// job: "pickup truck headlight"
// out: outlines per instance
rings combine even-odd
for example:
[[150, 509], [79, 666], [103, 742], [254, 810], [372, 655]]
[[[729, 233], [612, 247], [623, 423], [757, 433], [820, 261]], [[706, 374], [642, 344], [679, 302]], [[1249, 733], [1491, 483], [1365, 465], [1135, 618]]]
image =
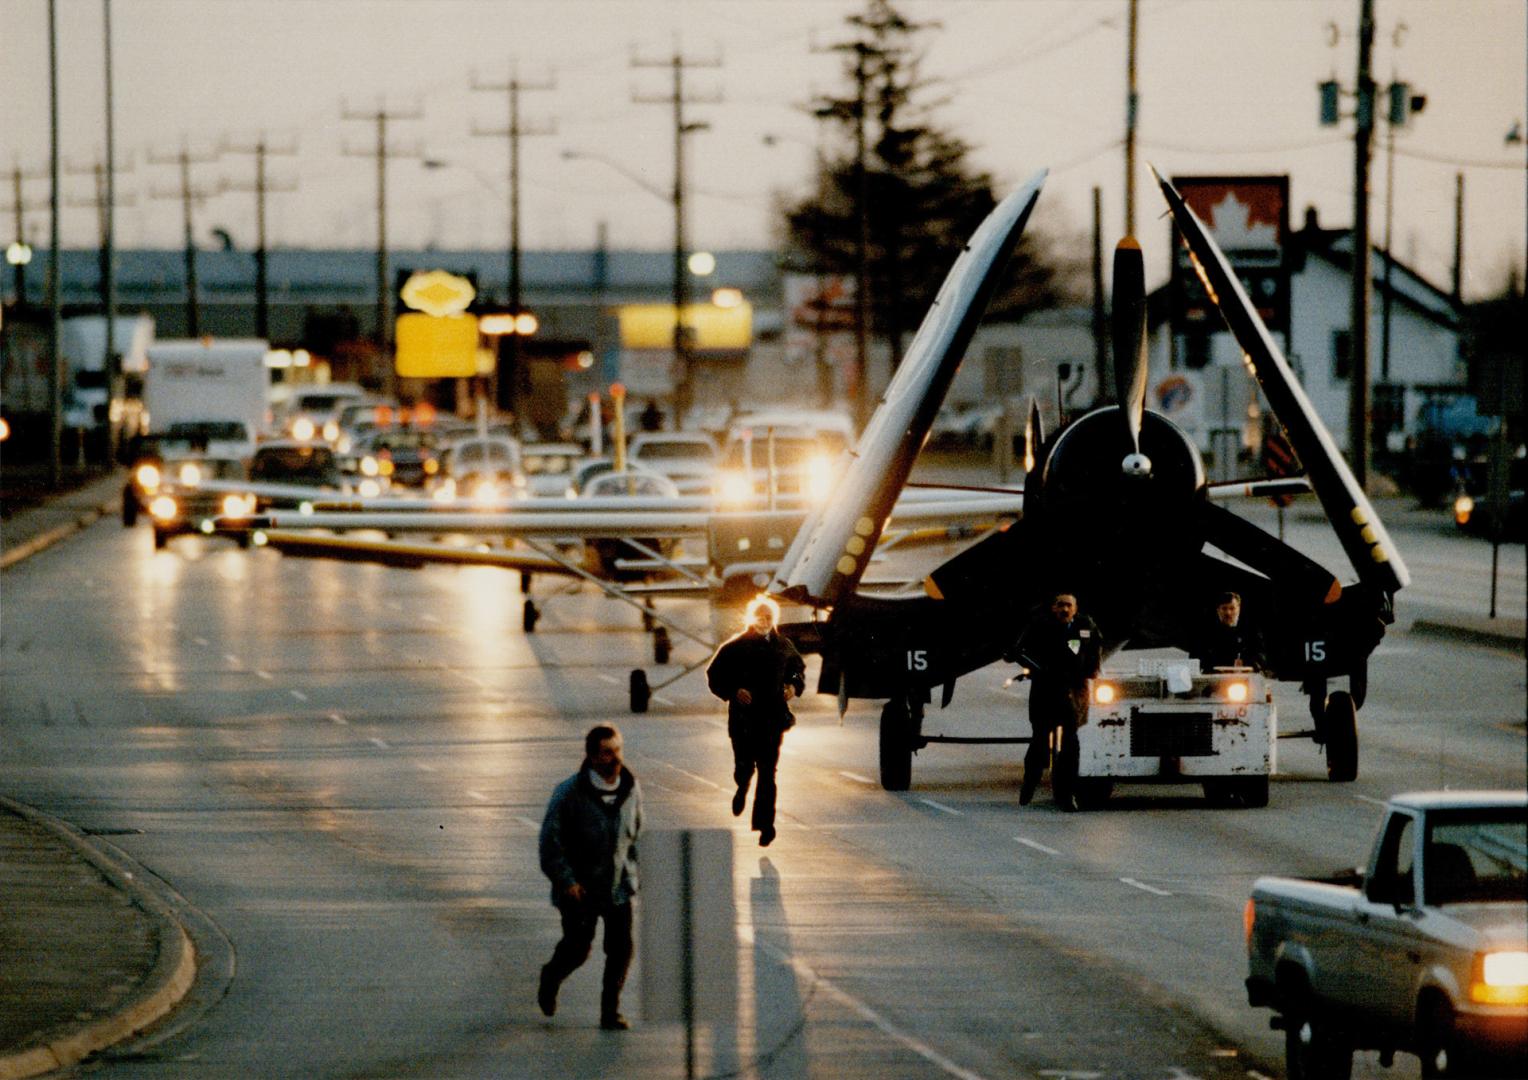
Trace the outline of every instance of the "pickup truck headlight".
[[1499, 951], [1481, 955], [1478, 959], [1470, 988], [1470, 999], [1475, 1003], [1501, 1005], [1528, 1005], [1528, 951]]
[[1474, 510], [1474, 500], [1468, 495], [1461, 495], [1454, 501], [1453, 510], [1456, 523], [1461, 526], [1468, 522]]

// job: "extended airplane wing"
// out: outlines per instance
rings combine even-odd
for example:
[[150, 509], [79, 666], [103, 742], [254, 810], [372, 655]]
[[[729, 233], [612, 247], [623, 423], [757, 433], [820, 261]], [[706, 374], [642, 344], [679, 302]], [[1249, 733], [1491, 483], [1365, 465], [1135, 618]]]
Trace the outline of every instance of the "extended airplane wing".
[[1283, 426], [1314, 491], [1360, 579], [1392, 594], [1409, 583], [1409, 573], [1398, 551], [1283, 356], [1210, 233], [1172, 185], [1153, 169], [1178, 227], [1190, 251], [1196, 269], [1226, 323], [1245, 354], [1247, 365]]
[[851, 454], [847, 471], [839, 478], [823, 506], [808, 516], [770, 585], [770, 591], [800, 602], [833, 604], [852, 591], [861, 578], [888, 517], [994, 289], [1001, 270], [1017, 242], [1037, 200], [1046, 175], [1043, 170], [998, 205], [978, 229], [948, 275], [872, 419]]

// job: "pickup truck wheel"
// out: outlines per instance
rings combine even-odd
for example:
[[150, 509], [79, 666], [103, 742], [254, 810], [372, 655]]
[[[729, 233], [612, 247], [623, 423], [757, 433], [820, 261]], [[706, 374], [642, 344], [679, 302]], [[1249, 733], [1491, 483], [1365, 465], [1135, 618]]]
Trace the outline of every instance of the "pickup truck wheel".
[[1110, 781], [1091, 778], [1080, 778], [1076, 782], [1073, 794], [1077, 807], [1082, 810], [1100, 810], [1106, 805], [1112, 793], [1113, 783]]
[[1427, 1080], [1437, 1080], [1474, 1074], [1457, 1039], [1452, 1008], [1445, 1002], [1435, 1000], [1426, 1010], [1419, 1023], [1418, 1046], [1417, 1050], [1421, 1065], [1421, 1075]]
[[893, 696], [883, 707], [880, 719], [879, 744], [880, 785], [887, 791], [907, 791], [910, 787], [911, 776], [912, 746], [909, 738], [910, 716], [904, 698]]
[[1352, 1069], [1353, 1047], [1345, 1035], [1325, 1022], [1297, 1014], [1285, 1016], [1286, 1080], [1350, 1080]]
[[1356, 779], [1358, 768], [1358, 743], [1356, 727], [1356, 706], [1351, 695], [1343, 690], [1332, 694], [1328, 701], [1325, 712], [1325, 738], [1328, 779], [1335, 782], [1350, 782]]

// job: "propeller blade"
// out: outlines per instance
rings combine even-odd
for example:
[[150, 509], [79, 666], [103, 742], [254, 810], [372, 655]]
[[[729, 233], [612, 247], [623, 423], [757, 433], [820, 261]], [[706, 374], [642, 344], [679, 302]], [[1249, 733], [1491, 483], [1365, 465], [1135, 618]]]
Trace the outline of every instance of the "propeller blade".
[[1024, 464], [1026, 473], [1032, 472], [1035, 466], [1037, 450], [1044, 442], [1044, 426], [1037, 400], [1031, 395], [1028, 417], [1026, 423], [1026, 442]]
[[1246, 363], [1285, 430], [1314, 491], [1361, 580], [1391, 595], [1410, 582], [1407, 567], [1281, 352], [1210, 233], [1172, 185], [1153, 166], [1153, 171], [1206, 289], [1244, 353]]
[[1140, 433], [1145, 404], [1148, 373], [1148, 356], [1146, 335], [1147, 317], [1143, 255], [1139, 243], [1131, 236], [1120, 241], [1115, 250], [1111, 330], [1117, 398], [1131, 451], [1123, 466], [1126, 473], [1133, 475], [1149, 475], [1151, 463], [1140, 453]]

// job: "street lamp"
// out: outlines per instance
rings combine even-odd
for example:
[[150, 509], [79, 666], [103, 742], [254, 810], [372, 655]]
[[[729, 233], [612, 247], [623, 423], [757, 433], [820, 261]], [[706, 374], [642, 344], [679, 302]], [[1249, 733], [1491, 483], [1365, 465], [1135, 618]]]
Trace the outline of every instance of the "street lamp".
[[16, 286], [16, 302], [20, 307], [27, 303], [25, 288], [25, 267], [31, 262], [33, 255], [32, 247], [22, 240], [13, 241], [6, 249], [6, 262], [13, 267]]

